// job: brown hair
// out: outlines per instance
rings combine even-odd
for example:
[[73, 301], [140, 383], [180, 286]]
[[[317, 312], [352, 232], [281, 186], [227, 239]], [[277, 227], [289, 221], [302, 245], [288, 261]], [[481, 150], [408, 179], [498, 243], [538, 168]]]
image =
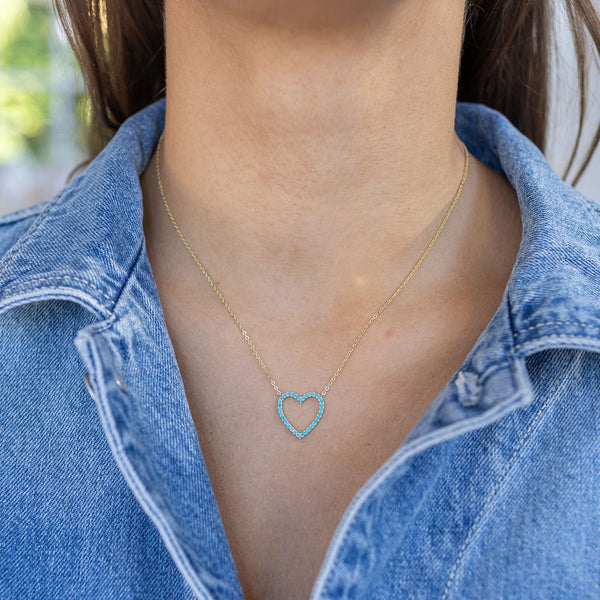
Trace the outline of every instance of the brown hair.
[[[90, 131], [90, 149], [93, 155], [106, 143], [126, 118], [163, 95], [165, 91], [163, 4], [162, 0], [128, 0], [124, 3], [104, 0], [54, 0], [55, 7], [81, 67], [91, 102]], [[502, 112], [526, 135], [544, 151], [547, 142], [550, 84], [550, 71], [553, 45], [551, 0], [466, 0], [463, 52], [460, 69], [458, 100], [483, 103]], [[579, 92], [579, 125], [565, 176], [571, 171], [580, 147], [587, 114], [589, 68], [591, 59], [600, 57], [600, 20], [591, 0], [564, 0], [564, 7], [571, 27], [577, 64]], [[579, 179], [600, 139], [600, 121], [573, 179], [573, 184]]]

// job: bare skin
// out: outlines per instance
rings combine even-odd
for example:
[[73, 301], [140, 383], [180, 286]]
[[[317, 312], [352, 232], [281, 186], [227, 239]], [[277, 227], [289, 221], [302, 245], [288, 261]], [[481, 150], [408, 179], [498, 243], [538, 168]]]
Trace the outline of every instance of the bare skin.
[[[402, 280], [429, 241], [454, 194], [463, 170], [463, 154], [453, 128], [462, 21], [461, 2], [381, 1], [328, 2], [167, 0], [167, 112], [162, 171], [168, 199], [188, 238], [245, 325], [283, 391], [320, 391], [371, 314]], [[471, 157], [471, 170], [462, 197], [432, 252], [404, 291], [367, 333], [329, 394], [324, 419], [310, 435], [298, 442], [282, 425], [276, 413], [276, 396], [236, 327], [179, 241], [162, 206], [152, 162], [142, 177], [148, 252], [203, 452], [246, 599], [308, 599], [336, 526], [355, 493], [398, 447], [457, 368], [497, 309], [517, 253], [522, 230], [516, 196], [507, 181]], [[298, 426], [311, 419], [313, 406], [285, 408]]]

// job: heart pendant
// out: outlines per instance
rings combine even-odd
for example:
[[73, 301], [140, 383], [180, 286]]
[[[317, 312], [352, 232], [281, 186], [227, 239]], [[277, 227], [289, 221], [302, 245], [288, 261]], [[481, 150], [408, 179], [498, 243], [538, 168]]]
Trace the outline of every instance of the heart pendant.
[[[295, 393], [289, 392], [280, 395], [278, 402], [278, 409], [279, 415], [284, 424], [288, 429], [292, 433], [300, 440], [313, 430], [320, 420], [324, 411], [324, 401], [322, 396], [317, 393], [308, 393], [301, 396]], [[298, 402], [302, 403], [308, 398], [315, 397], [319, 403], [319, 408], [318, 413], [312, 423], [301, 432], [296, 429], [288, 420], [283, 411], [283, 401], [289, 397], [295, 398]]]

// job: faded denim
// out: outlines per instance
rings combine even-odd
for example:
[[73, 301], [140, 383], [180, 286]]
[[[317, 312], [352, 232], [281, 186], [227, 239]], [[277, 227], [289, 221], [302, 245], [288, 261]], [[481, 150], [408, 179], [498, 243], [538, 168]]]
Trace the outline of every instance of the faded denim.
[[[55, 198], [0, 219], [0, 599], [241, 599], [242, 593], [193, 424], [145, 248], [139, 176], [149, 160], [164, 125], [164, 100], [131, 117], [99, 156]], [[506, 176], [518, 193], [523, 223], [522, 244], [500, 306], [465, 360], [394, 455], [373, 475], [352, 501], [336, 531], [312, 593], [312, 599], [600, 599], [600, 208], [559, 180], [541, 153], [501, 115], [481, 105], [459, 104], [456, 130], [474, 156]]]

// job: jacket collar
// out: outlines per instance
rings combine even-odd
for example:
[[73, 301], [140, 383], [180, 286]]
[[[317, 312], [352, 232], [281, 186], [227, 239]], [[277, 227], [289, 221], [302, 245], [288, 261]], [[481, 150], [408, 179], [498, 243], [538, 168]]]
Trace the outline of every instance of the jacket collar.
[[111, 313], [128, 278], [131, 268], [143, 246], [143, 205], [139, 177], [148, 163], [164, 126], [164, 101], [159, 101], [133, 116], [123, 124], [110, 142], [89, 166], [48, 203], [28, 231], [0, 261], [0, 311], [7, 304], [37, 300], [41, 297], [70, 299], [80, 302], [99, 316], [105, 317]]
[[[488, 165], [507, 176], [517, 193], [522, 213], [523, 235], [520, 250], [499, 309], [467, 359], [466, 364], [480, 373], [493, 363], [516, 353], [522, 355], [545, 348], [567, 346], [600, 350], [600, 313], [597, 309], [600, 286], [600, 208], [560, 180], [539, 150], [500, 114], [482, 105], [458, 104], [455, 128], [472, 154]], [[86, 306], [100, 318], [111, 315], [139, 253], [144, 251], [143, 208], [139, 177], [148, 163], [164, 126], [164, 98], [134, 115], [123, 124], [112, 140], [88, 167], [48, 203], [27, 232], [0, 261], [0, 311], [16, 304], [48, 298], [72, 299]]]
[[545, 349], [563, 347], [600, 350], [600, 312], [598, 306], [600, 287], [600, 207], [562, 181], [553, 170], [540, 150], [499, 113], [481, 105], [459, 104], [456, 121], [456, 131], [478, 159], [507, 177], [518, 195], [523, 227], [520, 249], [496, 317], [505, 312], [512, 330], [511, 350], [522, 356]]

